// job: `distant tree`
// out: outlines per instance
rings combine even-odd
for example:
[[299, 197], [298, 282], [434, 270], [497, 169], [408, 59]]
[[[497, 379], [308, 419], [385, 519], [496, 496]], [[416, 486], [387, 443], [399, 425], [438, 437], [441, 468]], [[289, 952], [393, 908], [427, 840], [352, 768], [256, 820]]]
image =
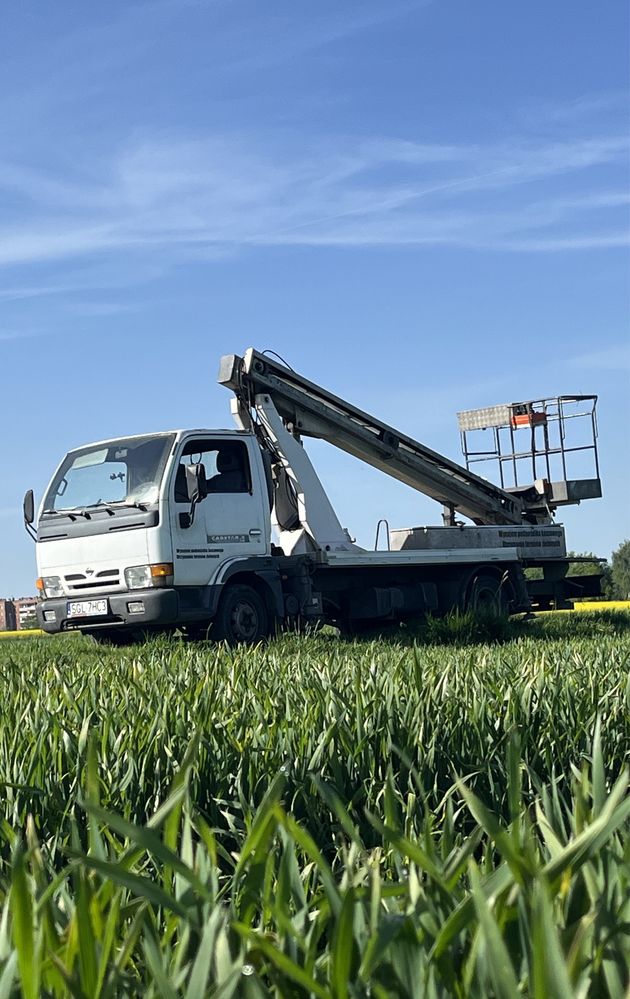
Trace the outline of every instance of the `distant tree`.
[[27, 615], [22, 621], [21, 626], [21, 630], [37, 629], [38, 625], [36, 614], [34, 612]]
[[626, 539], [613, 553], [611, 562], [610, 573], [610, 595], [613, 599], [624, 600], [630, 600], [630, 540]]

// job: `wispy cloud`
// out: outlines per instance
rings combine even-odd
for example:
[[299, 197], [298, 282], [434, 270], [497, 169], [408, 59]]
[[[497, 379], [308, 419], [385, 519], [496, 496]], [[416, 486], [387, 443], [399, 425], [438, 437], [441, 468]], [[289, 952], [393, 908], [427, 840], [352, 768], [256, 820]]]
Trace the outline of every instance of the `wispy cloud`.
[[404, 16], [430, 4], [433, 0], [408, 0], [408, 2], [390, 2], [386, 4], [362, 3], [347, 6], [345, 10], [338, 5], [321, 4], [305, 18], [303, 8], [297, 4], [291, 14], [277, 14], [269, 20], [269, 12], [265, 11], [264, 22], [255, 17], [251, 19], [248, 26], [240, 24], [222, 39], [224, 51], [241, 52], [240, 56], [230, 58], [224, 68], [233, 73], [287, 62], [304, 55]]
[[626, 342], [608, 345], [592, 352], [581, 354], [568, 360], [568, 365], [573, 368], [586, 369], [590, 371], [603, 371], [625, 373], [630, 373], [630, 339]]
[[142, 302], [136, 302], [131, 303], [113, 302], [90, 301], [88, 302], [72, 302], [67, 305], [67, 311], [84, 318], [108, 318], [112, 316], [139, 311], [142, 307]]
[[191, 39], [204, 38], [203, 58], [212, 69], [212, 79], [225, 81], [295, 61], [312, 53], [320, 56], [322, 48], [347, 40], [428, 6], [434, 0], [392, 0], [386, 4], [375, 0], [322, 0], [312, 5], [281, 3], [273, 6], [250, 2], [231, 3], [224, 0], [147, 0], [140, 2], [96, 5], [87, 17], [77, 17], [70, 11], [60, 10], [50, 22], [51, 34], [49, 43], [33, 50], [38, 70], [25, 69], [22, 54], [3, 53], [3, 87], [0, 92], [3, 133], [22, 133], [24, 121], [38, 122], [39, 128], [30, 131], [49, 133], [50, 118], [69, 113], [81, 120], [87, 108], [105, 92], [123, 94], [128, 101], [130, 79], [147, 68], [166, 36], [176, 38], [184, 24]]
[[613, 91], [581, 94], [571, 99], [560, 102], [548, 100], [535, 102], [522, 109], [519, 114], [519, 119], [538, 128], [550, 125], [556, 128], [566, 125], [573, 127], [575, 123], [594, 118], [600, 118], [608, 113], [626, 112], [628, 95], [627, 89], [623, 91]]
[[64, 271], [64, 280], [57, 283], [35, 283], [10, 284], [0, 287], [0, 303], [26, 302], [48, 297], [56, 297], [80, 294], [90, 295], [94, 292], [114, 291], [118, 293], [127, 289], [131, 286], [136, 287], [143, 283], [151, 283], [164, 276], [164, 269], [159, 261], [137, 262], [132, 274], [127, 270], [109, 266], [105, 260], [86, 266], [72, 268], [66, 267]]
[[625, 134], [562, 142], [513, 141], [486, 145], [425, 144], [386, 138], [358, 141], [345, 138], [300, 148], [286, 136], [277, 136], [272, 148], [232, 136], [207, 140], [148, 138], [122, 150], [98, 171], [93, 163], [86, 177], [61, 177], [0, 164], [0, 189], [18, 190], [32, 203], [24, 221], [0, 228], [0, 264], [8, 265], [126, 252], [140, 255], [159, 250], [175, 259], [182, 253], [232, 250], [239, 247], [273, 245], [343, 246], [443, 245], [528, 252], [550, 252], [625, 245], [628, 241], [627, 190], [610, 187], [609, 170], [623, 168], [629, 145]]
[[27, 339], [44, 335], [43, 331], [38, 329], [28, 329], [24, 330], [0, 330], [0, 341], [21, 340]]
[[46, 296], [59, 294], [71, 290], [67, 285], [24, 285], [4, 288], [0, 289], [0, 302], [12, 302], [38, 298]]

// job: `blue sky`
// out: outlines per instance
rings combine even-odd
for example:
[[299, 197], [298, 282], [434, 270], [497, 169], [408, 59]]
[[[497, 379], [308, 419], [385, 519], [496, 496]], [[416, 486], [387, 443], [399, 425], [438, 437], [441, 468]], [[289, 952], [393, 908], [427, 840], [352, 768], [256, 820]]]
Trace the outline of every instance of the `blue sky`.
[[[40, 495], [60, 456], [70, 447], [104, 437], [184, 426], [230, 426], [229, 393], [215, 384], [219, 356], [251, 346], [274, 349], [304, 373], [445, 454], [459, 458], [456, 410], [560, 393], [598, 392], [603, 497], [564, 514], [570, 547], [607, 556], [629, 534], [630, 422], [628, 87], [628, 12], [623, 0], [603, 4], [464, 2], [248, 2], [221, 0], [42, 4], [26, 0], [0, 10], [0, 459], [0, 595], [31, 593], [35, 574], [33, 546], [21, 527], [21, 497], [30, 485]], [[368, 546], [381, 515], [395, 527], [440, 522], [439, 506], [319, 443], [311, 451], [343, 523]]]

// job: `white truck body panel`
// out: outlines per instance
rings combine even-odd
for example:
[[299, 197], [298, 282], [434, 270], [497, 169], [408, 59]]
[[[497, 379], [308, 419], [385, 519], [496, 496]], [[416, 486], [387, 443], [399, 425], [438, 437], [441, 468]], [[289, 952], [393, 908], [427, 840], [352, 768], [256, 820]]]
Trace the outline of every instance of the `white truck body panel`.
[[349, 567], [358, 566], [399, 566], [456, 565], [465, 564], [515, 562], [518, 558], [516, 549], [485, 549], [465, 550], [459, 549], [432, 551], [418, 551], [364, 552], [358, 557], [352, 553], [328, 552], [322, 554], [321, 561], [329, 565]]
[[426, 550], [438, 554], [443, 549], [515, 549], [520, 559], [564, 559], [567, 555], [564, 527], [560, 524], [519, 526], [509, 525], [489, 525], [479, 526], [463, 525], [447, 527], [433, 526], [391, 530], [389, 534], [391, 549], [396, 551]]

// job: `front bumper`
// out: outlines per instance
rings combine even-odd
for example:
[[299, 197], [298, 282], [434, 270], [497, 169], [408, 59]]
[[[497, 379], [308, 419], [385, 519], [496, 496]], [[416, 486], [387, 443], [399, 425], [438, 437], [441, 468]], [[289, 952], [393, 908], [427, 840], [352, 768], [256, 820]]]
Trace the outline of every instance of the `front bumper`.
[[[101, 616], [68, 618], [67, 607], [70, 601], [68, 597], [44, 599], [37, 605], [37, 616], [39, 625], [42, 630], [51, 634], [68, 631], [89, 631], [113, 628], [128, 627], [132, 628], [173, 625], [178, 622], [180, 609], [179, 595], [174, 588], [135, 590], [116, 593], [98, 594], [98, 598], [106, 598], [108, 602], [108, 615]], [[142, 612], [131, 612], [128, 605], [142, 602], [144, 608]], [[55, 621], [46, 620], [44, 614], [55, 613]], [[93, 595], [84, 599], [96, 599]]]

